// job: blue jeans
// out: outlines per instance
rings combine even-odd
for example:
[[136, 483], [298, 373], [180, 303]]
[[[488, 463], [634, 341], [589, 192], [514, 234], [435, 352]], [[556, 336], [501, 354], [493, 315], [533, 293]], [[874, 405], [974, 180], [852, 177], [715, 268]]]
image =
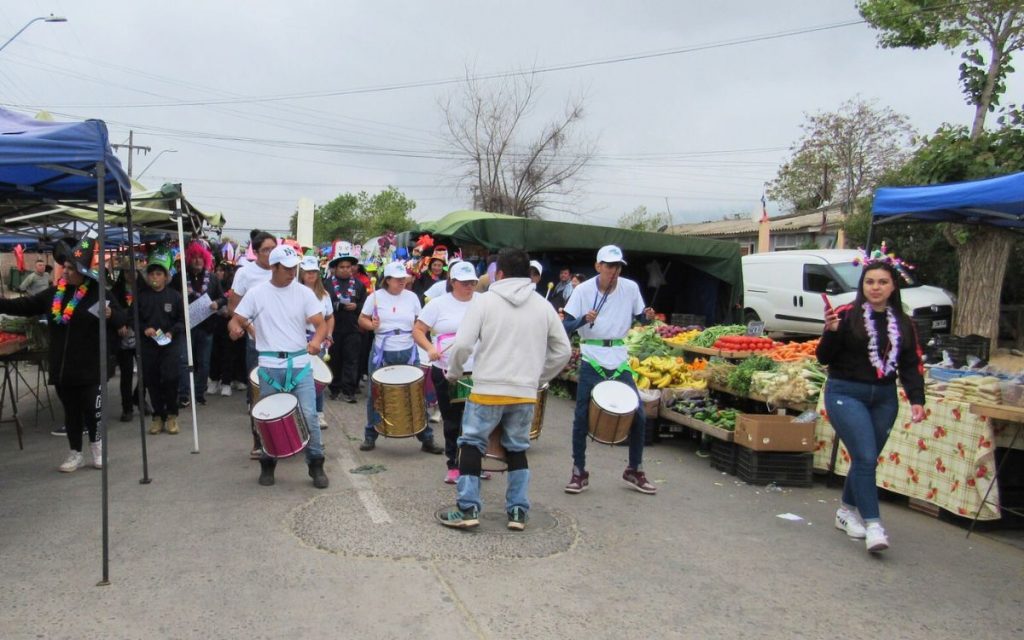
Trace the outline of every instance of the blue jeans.
[[[509, 453], [524, 452], [530, 448], [529, 434], [536, 404], [482, 405], [467, 400], [463, 414], [462, 433], [457, 442], [459, 446], [473, 446], [484, 455], [492, 431], [500, 424], [502, 428], [501, 444]], [[517, 506], [526, 511], [530, 508], [528, 493], [530, 473], [528, 468], [508, 471], [506, 494], [506, 512]], [[457, 503], [460, 509], [472, 507], [482, 509], [479, 475], [460, 475], [457, 484]]]
[[[373, 404], [372, 381], [372, 375], [378, 367], [374, 366], [372, 348], [368, 363], [368, 388], [366, 409], [367, 413], [367, 423], [364, 429], [364, 438], [371, 441], [375, 442], [380, 434], [373, 427], [380, 422], [381, 418], [374, 408]], [[383, 366], [408, 364], [411, 357], [415, 351], [415, 346], [408, 349], [399, 351], [383, 351]], [[428, 421], [426, 428], [415, 437], [422, 442], [429, 442], [433, 440], [433, 430]]]
[[[212, 344], [212, 334], [202, 329], [192, 329], [192, 351], [194, 370], [195, 392], [195, 398], [199, 401], [205, 400], [205, 395], [208, 382]], [[183, 343], [178, 393], [181, 399], [189, 397], [189, 386], [187, 349]]]
[[[310, 435], [310, 439], [305, 451], [305, 455], [307, 462], [324, 456], [319, 422], [315, 408], [315, 389], [311, 370], [295, 386], [290, 392], [298, 398], [299, 408], [303, 415]], [[286, 379], [287, 368], [261, 368], [261, 372], [265, 371], [271, 379], [283, 386]], [[261, 374], [260, 379], [260, 397], [264, 398], [280, 392], [268, 383]], [[296, 368], [293, 371], [293, 377], [302, 368]], [[263, 459], [271, 459], [264, 454]]]
[[880, 515], [876, 479], [877, 459], [885, 445], [898, 412], [898, 398], [895, 384], [877, 385], [829, 378], [825, 387], [825, 404], [830, 422], [849, 453], [851, 460], [850, 470], [844, 484], [842, 500], [845, 504], [856, 508], [863, 520], [878, 520]]
[[[624, 371], [615, 377], [613, 370], [604, 369], [605, 377], [601, 376], [594, 367], [584, 360], [580, 365], [572, 433], [573, 465], [581, 471], [585, 470], [589, 407], [593, 387], [607, 379], [623, 382], [636, 390], [635, 384], [629, 371]], [[644, 411], [641, 403], [634, 415], [633, 421], [628, 438], [628, 467], [634, 469], [639, 469], [642, 462], [646, 425]]]

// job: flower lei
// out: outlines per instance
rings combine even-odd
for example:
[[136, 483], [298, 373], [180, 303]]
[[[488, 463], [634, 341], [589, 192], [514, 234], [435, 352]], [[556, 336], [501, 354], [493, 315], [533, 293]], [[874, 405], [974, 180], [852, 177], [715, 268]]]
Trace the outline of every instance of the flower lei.
[[866, 332], [869, 338], [868, 351], [868, 356], [872, 365], [876, 370], [879, 380], [895, 372], [898, 355], [900, 334], [898, 321], [891, 307], [886, 307], [887, 332], [889, 340], [889, 346], [886, 358], [884, 362], [879, 354], [878, 339], [878, 333], [871, 317], [872, 309], [870, 303], [865, 302], [862, 307]]
[[60, 279], [52, 302], [51, 311], [53, 317], [56, 323], [61, 324], [67, 324], [70, 320], [81, 299], [85, 296], [88, 288], [88, 280], [84, 281], [77, 289], [72, 299], [61, 312], [61, 309], [66, 289], [66, 279]]
[[[333, 273], [330, 277], [330, 283], [336, 298], [340, 300], [341, 298], [341, 291], [340, 282]], [[353, 278], [349, 277], [347, 285], [347, 298], [352, 299], [355, 294], [355, 290]]]

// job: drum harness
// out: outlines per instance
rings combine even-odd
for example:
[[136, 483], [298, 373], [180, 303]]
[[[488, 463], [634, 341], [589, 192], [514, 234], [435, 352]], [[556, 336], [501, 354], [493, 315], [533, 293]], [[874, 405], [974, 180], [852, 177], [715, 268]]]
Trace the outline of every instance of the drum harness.
[[291, 392], [300, 381], [308, 374], [312, 371], [311, 363], [307, 362], [304, 368], [293, 377], [293, 359], [302, 355], [308, 355], [308, 350], [301, 350], [293, 352], [273, 351], [263, 351], [259, 352], [259, 356], [283, 359], [287, 359], [286, 379], [283, 386], [271, 378], [264, 367], [259, 367], [259, 374], [261, 379], [279, 392]]
[[[601, 365], [593, 358], [589, 356], [584, 356], [584, 360], [605, 380], [617, 380], [623, 373], [628, 371], [632, 373], [628, 358], [621, 363], [614, 371], [611, 376], [605, 375], [605, 368]], [[625, 341], [622, 339], [582, 339], [581, 344], [590, 346], [611, 347], [625, 346]]]
[[[384, 359], [385, 346], [388, 338], [404, 334], [411, 334], [412, 330], [406, 331], [396, 329], [382, 333], [376, 333], [383, 338], [380, 347], [374, 346], [373, 357], [374, 369], [379, 368], [383, 365]], [[411, 350], [409, 361], [405, 364], [412, 365], [418, 365], [419, 356], [415, 344]]]

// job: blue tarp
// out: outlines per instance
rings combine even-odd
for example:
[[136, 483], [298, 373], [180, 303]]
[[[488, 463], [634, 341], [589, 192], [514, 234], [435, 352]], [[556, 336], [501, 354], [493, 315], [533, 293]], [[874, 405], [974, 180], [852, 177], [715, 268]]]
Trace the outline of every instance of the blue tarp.
[[898, 215], [902, 221], [912, 220], [936, 222], [952, 222], [964, 224], [981, 224], [1014, 229], [1024, 229], [1024, 172], [982, 180], [925, 186], [879, 188], [876, 192], [873, 207], [874, 222], [881, 223]]
[[[99, 120], [64, 123], [40, 121], [0, 108], [0, 199], [30, 200], [77, 200], [95, 203], [97, 199], [97, 181], [94, 173], [97, 162], [104, 162], [106, 167], [105, 202], [122, 202], [130, 193], [130, 180], [110, 148], [106, 124]], [[61, 168], [84, 172], [91, 175], [76, 175]]]

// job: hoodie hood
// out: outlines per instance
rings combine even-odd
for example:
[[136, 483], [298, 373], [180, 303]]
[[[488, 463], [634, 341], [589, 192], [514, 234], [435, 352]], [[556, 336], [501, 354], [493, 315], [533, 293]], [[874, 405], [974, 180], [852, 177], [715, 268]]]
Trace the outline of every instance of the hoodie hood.
[[536, 286], [529, 277], [525, 278], [506, 278], [493, 283], [488, 287], [488, 292], [493, 292], [514, 306], [520, 306], [530, 299], [530, 296], [536, 294]]

